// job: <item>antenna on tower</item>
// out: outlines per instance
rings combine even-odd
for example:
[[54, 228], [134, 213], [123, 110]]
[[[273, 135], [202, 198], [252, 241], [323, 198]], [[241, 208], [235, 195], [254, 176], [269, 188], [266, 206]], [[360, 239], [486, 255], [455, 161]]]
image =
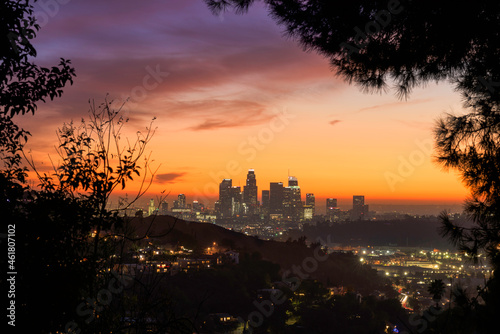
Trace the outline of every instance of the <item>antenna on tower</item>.
[[290, 177], [290, 169], [288, 167], [288, 177]]

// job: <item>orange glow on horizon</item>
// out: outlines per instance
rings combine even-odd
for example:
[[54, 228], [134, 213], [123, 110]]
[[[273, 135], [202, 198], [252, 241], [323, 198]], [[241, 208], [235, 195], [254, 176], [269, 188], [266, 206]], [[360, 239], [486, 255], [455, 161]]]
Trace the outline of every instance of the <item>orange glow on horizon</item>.
[[[181, 193], [186, 194], [188, 201], [197, 200], [212, 207], [218, 196], [219, 184], [223, 178], [232, 178], [234, 186], [244, 186], [248, 169], [253, 168], [256, 174], [259, 198], [270, 182], [287, 182], [288, 172], [297, 177], [304, 201], [306, 193], [314, 193], [318, 201], [334, 197], [347, 206], [353, 195], [364, 195], [367, 203], [460, 203], [469, 195], [457, 174], [444, 172], [434, 163], [433, 130], [436, 119], [445, 112], [463, 113], [461, 98], [451, 85], [441, 83], [415, 89], [408, 100], [399, 100], [392, 94], [369, 95], [335, 77], [326, 58], [314, 53], [306, 53], [292, 40], [283, 38], [281, 30], [261, 6], [244, 16], [227, 16], [224, 21], [210, 15], [203, 2], [187, 2], [180, 7], [168, 1], [162, 5], [169, 7], [161, 16], [161, 24], [171, 15], [171, 31], [150, 30], [148, 34], [122, 34], [129, 28], [149, 26], [149, 16], [130, 12], [130, 24], [110, 33], [119, 33], [112, 43], [101, 41], [102, 34], [83, 39], [87, 44], [72, 48], [62, 47], [81, 39], [85, 29], [76, 30], [66, 36], [60, 34], [69, 20], [63, 13], [53, 18], [39, 41], [42, 58], [65, 49], [78, 72], [74, 85], [65, 87], [63, 96], [40, 106], [35, 116], [25, 115], [19, 118], [19, 124], [33, 135], [26, 145], [41, 172], [52, 173], [52, 166], [47, 154], [57, 163], [55, 130], [73, 119], [76, 123], [87, 114], [89, 98], [101, 103], [108, 92], [109, 100], [131, 97], [121, 111], [129, 121], [122, 136], [134, 140], [136, 131], [145, 129], [154, 117], [156, 132], [146, 152], [153, 159], [152, 170], [158, 169], [154, 181], [142, 200], [168, 194], [167, 201], [171, 202]], [[125, 191], [117, 190], [115, 195], [134, 197], [140, 186], [139, 181], [129, 182]], [[191, 20], [184, 20], [182, 6], [189, 6], [189, 15], [199, 22], [198, 37], [193, 38]], [[77, 2], [70, 2], [65, 8], [79, 10]], [[104, 11], [102, 22], [108, 22], [111, 17]], [[62, 49], [54, 48], [54, 41], [60, 42]], [[220, 38], [227, 38], [228, 43], [220, 43]], [[37, 185], [31, 173], [31, 183]], [[260, 29], [253, 29], [258, 21]]]

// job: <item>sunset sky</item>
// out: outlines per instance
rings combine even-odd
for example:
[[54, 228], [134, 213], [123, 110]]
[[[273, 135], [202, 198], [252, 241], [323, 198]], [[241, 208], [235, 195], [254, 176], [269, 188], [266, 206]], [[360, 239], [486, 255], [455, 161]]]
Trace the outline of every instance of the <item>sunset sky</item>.
[[[233, 178], [233, 185], [244, 186], [248, 168], [255, 169], [259, 191], [269, 188], [269, 182], [287, 182], [288, 173], [298, 178], [304, 200], [306, 193], [314, 193], [321, 204], [326, 197], [338, 198], [343, 206], [352, 203], [352, 195], [365, 195], [367, 204], [386, 203], [408, 204], [459, 203], [468, 195], [457, 174], [444, 172], [432, 161], [433, 127], [436, 119], [445, 112], [462, 113], [460, 96], [446, 83], [434, 84], [415, 90], [408, 101], [398, 100], [393, 91], [377, 95], [364, 94], [357, 86], [350, 86], [334, 76], [327, 60], [316, 54], [304, 52], [296, 41], [283, 36], [282, 28], [271, 19], [261, 4], [252, 7], [246, 15], [225, 14], [214, 17], [201, 0], [142, 1], [73, 1], [53, 8], [34, 3], [42, 28], [34, 42], [38, 52], [37, 63], [48, 66], [55, 65], [60, 57], [71, 59], [77, 74], [74, 85], [66, 87], [62, 98], [40, 105], [35, 116], [19, 116], [19, 122], [34, 135], [27, 145], [41, 170], [49, 166], [48, 153], [55, 158], [56, 129], [66, 122], [79, 120], [87, 114], [89, 98], [101, 103], [105, 96], [120, 101], [130, 98], [123, 111], [131, 120], [128, 126], [130, 137], [137, 130], [143, 130], [154, 116], [157, 129], [149, 148], [158, 170], [155, 181], [145, 199], [151, 198], [163, 190], [170, 194], [167, 201], [171, 202], [181, 193], [210, 205], [218, 195], [218, 184], [222, 178]], [[127, 191], [131, 195], [137, 185], [131, 184]]]

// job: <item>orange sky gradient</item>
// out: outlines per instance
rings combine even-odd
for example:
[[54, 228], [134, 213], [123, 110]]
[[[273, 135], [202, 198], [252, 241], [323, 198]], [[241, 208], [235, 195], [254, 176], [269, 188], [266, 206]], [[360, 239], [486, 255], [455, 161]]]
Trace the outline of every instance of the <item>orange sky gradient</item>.
[[[357, 86], [349, 86], [333, 75], [327, 60], [316, 54], [303, 52], [296, 42], [282, 36], [281, 29], [266, 14], [265, 9], [257, 6], [244, 16], [225, 14], [222, 18], [211, 15], [200, 0], [169, 3], [154, 1], [137, 12], [133, 6], [122, 6], [117, 14], [95, 0], [84, 5], [96, 12], [92, 24], [78, 19], [83, 13], [82, 4], [71, 2], [61, 7], [58, 14], [42, 28], [36, 40], [40, 62], [55, 63], [59, 57], [71, 58], [78, 74], [74, 85], [66, 87], [63, 97], [40, 106], [35, 116], [19, 117], [20, 124], [33, 134], [28, 146], [40, 170], [48, 170], [48, 153], [57, 161], [53, 148], [56, 139], [55, 130], [64, 123], [86, 116], [89, 98], [101, 103], [108, 92], [110, 98], [121, 101], [127, 96], [131, 97], [122, 112], [129, 118], [128, 135], [145, 128], [154, 116], [157, 130], [149, 147], [156, 166], [160, 166], [153, 184], [144, 199], [155, 198], [163, 190], [169, 193], [168, 202], [172, 202], [180, 192], [186, 194], [189, 201], [197, 199], [211, 206], [218, 195], [218, 184], [222, 178], [233, 178], [233, 185], [244, 186], [248, 168], [255, 169], [259, 191], [269, 189], [269, 182], [287, 182], [288, 173], [297, 177], [304, 201], [306, 193], [314, 193], [318, 202], [328, 197], [339, 198], [341, 206], [352, 203], [352, 195], [365, 195], [366, 203], [424, 204], [461, 203], [468, 193], [456, 173], [445, 172], [433, 162], [433, 127], [437, 118], [445, 112], [462, 113], [460, 96], [445, 82], [416, 89], [407, 101], [398, 100], [392, 91], [381, 94], [364, 94]], [[139, 185], [130, 183], [126, 190], [131, 196]], [[119, 21], [128, 23], [118, 30]]]

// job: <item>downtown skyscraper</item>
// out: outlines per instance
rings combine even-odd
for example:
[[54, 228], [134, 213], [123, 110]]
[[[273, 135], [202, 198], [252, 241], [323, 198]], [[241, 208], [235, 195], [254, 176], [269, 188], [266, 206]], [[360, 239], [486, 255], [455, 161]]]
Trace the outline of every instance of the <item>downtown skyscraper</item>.
[[249, 169], [246, 180], [246, 185], [244, 186], [243, 197], [243, 201], [247, 208], [249, 214], [253, 214], [258, 213], [258, 190], [255, 172], [253, 169]]
[[232, 216], [232, 208], [233, 204], [232, 195], [232, 179], [223, 179], [219, 186], [219, 199], [217, 204], [216, 202], [217, 210], [217, 217], [222, 219], [231, 218]]
[[270, 190], [262, 190], [262, 195], [261, 199], [262, 205], [262, 213], [264, 216], [268, 216], [269, 215], [270, 207]]
[[297, 178], [293, 176], [289, 176], [288, 181], [288, 187], [284, 188], [283, 195], [283, 218], [287, 220], [296, 221], [303, 221], [303, 207], [301, 197], [301, 190], [298, 184]]
[[281, 182], [271, 182], [270, 185], [270, 204], [269, 213], [275, 215], [284, 213], [283, 212], [283, 196], [284, 190], [283, 183]]
[[308, 207], [312, 208], [312, 214], [314, 217], [315, 213], [315, 195], [312, 193], [307, 193], [306, 196], [306, 200], [305, 205]]
[[358, 195], [353, 196], [353, 207], [351, 213], [351, 219], [352, 221], [361, 220], [367, 219], [368, 213], [368, 205], [365, 205], [364, 199], [365, 200], [364, 196], [359, 195]]
[[340, 210], [338, 207], [338, 204], [337, 199], [333, 198], [327, 198], [326, 201], [326, 219], [330, 221], [334, 221], [338, 219]]

